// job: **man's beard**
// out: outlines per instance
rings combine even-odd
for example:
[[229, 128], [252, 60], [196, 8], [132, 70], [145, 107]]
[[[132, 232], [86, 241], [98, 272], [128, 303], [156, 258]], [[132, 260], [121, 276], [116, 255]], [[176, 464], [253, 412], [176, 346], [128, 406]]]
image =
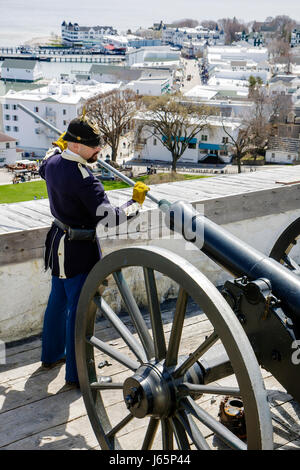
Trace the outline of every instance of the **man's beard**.
[[91, 157], [86, 161], [89, 163], [94, 163], [96, 162], [98, 158], [98, 153], [100, 152], [96, 152], [96, 153], [91, 156], [93, 157]]

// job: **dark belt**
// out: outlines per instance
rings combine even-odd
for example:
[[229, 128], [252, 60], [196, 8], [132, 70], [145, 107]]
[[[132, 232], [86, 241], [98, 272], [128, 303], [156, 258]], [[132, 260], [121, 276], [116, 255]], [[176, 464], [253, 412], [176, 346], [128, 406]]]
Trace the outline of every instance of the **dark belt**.
[[73, 228], [65, 224], [57, 219], [54, 219], [54, 224], [68, 234], [69, 238], [69, 240], [88, 241], [94, 241], [96, 237], [96, 230], [94, 229], [83, 229]]

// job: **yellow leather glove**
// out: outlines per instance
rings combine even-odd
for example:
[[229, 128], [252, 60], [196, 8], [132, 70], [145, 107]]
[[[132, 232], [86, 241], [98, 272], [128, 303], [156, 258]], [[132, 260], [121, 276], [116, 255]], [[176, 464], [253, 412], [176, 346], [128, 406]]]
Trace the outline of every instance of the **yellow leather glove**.
[[137, 182], [133, 188], [133, 194], [132, 199], [142, 205], [145, 199], [146, 195], [146, 194], [150, 189], [148, 186], [141, 182]]
[[66, 133], [67, 132], [65, 132], [61, 134], [57, 140], [51, 144], [58, 146], [62, 151], [66, 150], [68, 145], [67, 141], [63, 140], [63, 138]]

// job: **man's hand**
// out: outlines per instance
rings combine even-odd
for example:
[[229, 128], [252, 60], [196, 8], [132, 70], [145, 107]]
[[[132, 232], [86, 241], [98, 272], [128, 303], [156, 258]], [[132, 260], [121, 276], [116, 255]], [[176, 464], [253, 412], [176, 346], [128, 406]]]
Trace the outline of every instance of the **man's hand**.
[[146, 194], [150, 189], [148, 186], [141, 182], [137, 182], [134, 187], [133, 190], [133, 194], [132, 199], [142, 205], [145, 199], [146, 195]]
[[65, 132], [61, 134], [57, 140], [58, 141], [53, 142], [52, 144], [59, 147], [62, 151], [66, 150], [68, 145], [67, 142], [68, 141], [63, 140], [63, 138], [66, 133], [67, 132]]

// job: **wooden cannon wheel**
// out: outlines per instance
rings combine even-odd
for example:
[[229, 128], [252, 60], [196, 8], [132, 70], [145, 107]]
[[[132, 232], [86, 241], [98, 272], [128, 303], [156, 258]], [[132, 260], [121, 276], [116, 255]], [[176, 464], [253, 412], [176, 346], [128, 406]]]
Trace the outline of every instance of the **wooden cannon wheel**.
[[[220, 440], [233, 449], [272, 449], [272, 427], [267, 397], [257, 360], [244, 330], [226, 301], [209, 280], [191, 264], [181, 257], [165, 249], [141, 246], [122, 249], [106, 256], [96, 264], [86, 280], [79, 300], [76, 324], [76, 356], [80, 385], [89, 418], [101, 448], [109, 450], [116, 449], [210, 449], [208, 438]], [[241, 397], [245, 410], [247, 433], [247, 442], [240, 439], [219, 422], [217, 415], [218, 407], [209, 406], [212, 394], [216, 396], [232, 395]], [[174, 312], [166, 320], [160, 306], [160, 286], [168, 278], [178, 290]], [[114, 286], [109, 286], [110, 299], [120, 298], [129, 316], [116, 315], [113, 302], [99, 296], [99, 286], [112, 274]], [[222, 347], [230, 367], [221, 368], [204, 359], [213, 349]], [[205, 322], [205, 334], [194, 335], [197, 323], [187, 323], [188, 299], [192, 301], [197, 313], [196, 319]], [[112, 377], [110, 384], [100, 380], [97, 364], [100, 360], [110, 364], [105, 373]], [[218, 384], [218, 380], [235, 373], [237, 384], [235, 388]], [[132, 289], [126, 281], [128, 270], [134, 270], [136, 287]], [[104, 316], [106, 328], [99, 329], [96, 320], [98, 307]], [[148, 309], [138, 307], [138, 301], [144, 294]], [[115, 332], [116, 342], [107, 335], [108, 330]], [[211, 372], [205, 377], [205, 371]]]

